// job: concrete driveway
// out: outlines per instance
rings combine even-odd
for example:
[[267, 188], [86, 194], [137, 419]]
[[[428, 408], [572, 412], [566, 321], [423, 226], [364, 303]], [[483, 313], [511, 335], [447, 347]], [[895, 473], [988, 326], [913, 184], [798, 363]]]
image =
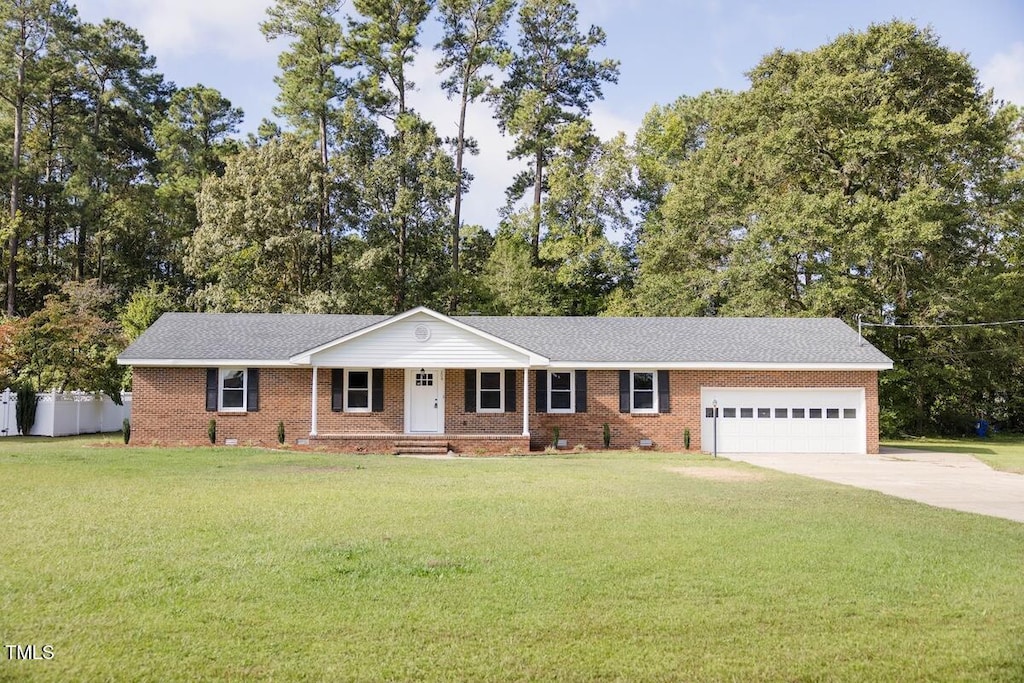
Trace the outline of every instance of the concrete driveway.
[[970, 455], [883, 448], [881, 455], [757, 454], [727, 454], [722, 457], [780, 471], [868, 489], [934, 506], [998, 517], [1024, 523], [1024, 475], [996, 471]]

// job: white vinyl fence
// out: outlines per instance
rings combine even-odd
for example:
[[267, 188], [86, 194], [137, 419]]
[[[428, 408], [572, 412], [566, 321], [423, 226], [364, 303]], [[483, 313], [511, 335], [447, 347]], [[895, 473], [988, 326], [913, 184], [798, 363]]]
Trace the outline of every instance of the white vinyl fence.
[[[130, 417], [132, 396], [131, 392], [122, 392], [121, 397], [123, 405], [118, 407], [108, 396], [79, 392], [62, 393], [52, 391], [39, 393], [35, 421], [30, 435], [60, 436], [117, 431], [122, 429], [123, 420]], [[16, 417], [17, 394], [7, 388], [0, 396], [0, 436], [16, 436], [18, 432]]]

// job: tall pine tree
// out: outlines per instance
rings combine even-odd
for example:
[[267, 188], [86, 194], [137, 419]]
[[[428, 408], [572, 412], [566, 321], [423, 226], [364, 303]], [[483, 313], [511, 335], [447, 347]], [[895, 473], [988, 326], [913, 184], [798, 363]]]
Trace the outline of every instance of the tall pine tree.
[[470, 178], [464, 170], [464, 155], [467, 150], [475, 151], [474, 142], [466, 135], [466, 117], [468, 105], [484, 95], [491, 85], [492, 75], [486, 70], [504, 60], [508, 47], [504, 40], [504, 32], [514, 6], [514, 0], [441, 0], [439, 4], [440, 18], [444, 33], [438, 48], [443, 55], [437, 69], [446, 76], [442, 85], [449, 98], [459, 98], [459, 116], [455, 141], [455, 168], [458, 182], [454, 202], [451, 234], [452, 294], [449, 300], [449, 312], [455, 313], [459, 306], [462, 283], [460, 263], [461, 203]]
[[342, 61], [343, 31], [337, 17], [344, 0], [278, 0], [267, 11], [268, 19], [259, 26], [268, 40], [284, 37], [290, 39], [289, 49], [281, 53], [278, 63], [282, 73], [274, 78], [279, 88], [278, 105], [274, 110], [275, 114], [282, 116], [297, 130], [315, 137], [320, 154], [320, 168], [317, 174], [318, 201], [317, 230], [319, 236], [318, 267], [321, 274], [332, 266], [335, 235], [331, 220], [331, 196], [329, 174], [330, 144], [338, 110], [347, 95], [348, 83], [337, 73]]
[[572, 0], [524, 0], [519, 12], [520, 40], [507, 80], [494, 95], [500, 129], [516, 138], [510, 157], [530, 160], [532, 166], [517, 176], [507, 192], [511, 204], [532, 187], [533, 224], [531, 230], [531, 249], [534, 262], [538, 262], [542, 217], [541, 204], [546, 185], [545, 171], [552, 157], [558, 130], [564, 124], [586, 118], [592, 102], [603, 97], [602, 84], [618, 81], [618, 62], [610, 59], [596, 60], [591, 55], [593, 49], [605, 44], [605, 32], [594, 25], [584, 34], [577, 27], [577, 10]]

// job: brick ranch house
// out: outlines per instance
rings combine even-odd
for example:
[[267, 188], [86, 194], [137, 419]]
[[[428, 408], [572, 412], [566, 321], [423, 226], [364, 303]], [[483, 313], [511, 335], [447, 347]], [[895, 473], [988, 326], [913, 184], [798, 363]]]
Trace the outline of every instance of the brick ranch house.
[[118, 361], [133, 368], [133, 444], [208, 444], [207, 425], [215, 418], [218, 443], [275, 444], [280, 421], [289, 441], [343, 451], [383, 452], [437, 447], [467, 454], [537, 449], [551, 445], [556, 427], [565, 447], [601, 448], [607, 423], [613, 448], [649, 447], [682, 451], [688, 429], [691, 450], [730, 452], [878, 453], [877, 372], [893, 367], [891, 361], [838, 319], [517, 317], [447, 316], [421, 306], [395, 316], [167, 313], [123, 352]]

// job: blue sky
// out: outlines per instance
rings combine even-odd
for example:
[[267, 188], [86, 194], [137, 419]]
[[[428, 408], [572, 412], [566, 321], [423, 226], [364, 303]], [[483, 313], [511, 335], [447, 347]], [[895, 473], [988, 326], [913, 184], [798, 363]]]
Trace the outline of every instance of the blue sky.
[[[748, 85], [744, 74], [774, 48], [808, 51], [846, 32], [896, 18], [932, 26], [945, 46], [968, 54], [985, 86], [993, 88], [997, 97], [1024, 105], [1024, 0], [860, 0], [852, 1], [810, 0], [577, 0], [581, 25], [599, 24], [607, 32], [607, 45], [599, 55], [621, 60], [619, 84], [605, 87], [605, 101], [594, 104], [592, 120], [605, 138], [622, 129], [631, 136], [650, 107], [715, 88], [742, 90]], [[94, 22], [106, 17], [119, 19], [142, 31], [162, 73], [181, 87], [199, 83], [216, 88], [245, 111], [244, 133], [255, 129], [263, 117], [270, 117], [276, 94], [277, 55], [286, 45], [266, 42], [258, 28], [269, 0], [76, 0], [81, 18]], [[480, 103], [470, 113], [468, 131], [480, 141], [481, 154], [468, 163], [476, 179], [465, 204], [465, 219], [494, 229], [506, 185], [520, 166], [505, 159], [509, 143], [500, 136], [486, 105]], [[441, 135], [453, 134], [457, 111], [438, 89], [433, 47], [438, 35], [432, 20], [413, 74], [420, 89], [411, 99], [412, 105], [436, 124]]]

